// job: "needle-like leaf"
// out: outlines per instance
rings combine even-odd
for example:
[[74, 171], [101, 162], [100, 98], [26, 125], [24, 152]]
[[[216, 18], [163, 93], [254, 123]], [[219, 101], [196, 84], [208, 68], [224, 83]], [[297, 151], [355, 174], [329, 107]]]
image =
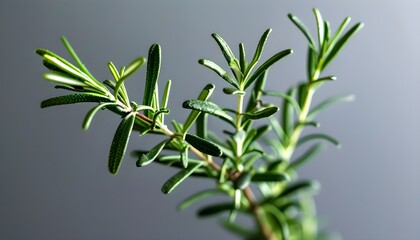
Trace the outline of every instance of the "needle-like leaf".
[[61, 39], [66, 48], [75, 61], [78, 65], [80, 69], [90, 77], [90, 78], [95, 79], [89, 71], [85, 66], [76, 53], [68, 41], [65, 37], [66, 36], [61, 36]]
[[355, 96], [353, 95], [347, 95], [345, 96], [337, 96], [329, 98], [315, 106], [310, 112], [307, 117], [308, 121], [312, 120], [319, 112], [336, 103], [343, 102], [353, 101], [355, 98]]
[[300, 182], [296, 182], [290, 185], [281, 193], [279, 197], [290, 197], [299, 193], [304, 192], [314, 192], [319, 190], [320, 188], [320, 184], [316, 181], [298, 181]]
[[116, 83], [114, 90], [114, 97], [117, 98], [120, 90], [121, 87], [123, 91], [124, 99], [126, 100], [126, 104], [129, 102], [127, 94], [123, 82], [127, 79], [145, 63], [146, 63], [146, 59], [143, 57], [141, 57], [134, 60], [127, 66], [123, 72], [123, 73]]
[[213, 33], [211, 36], [213, 37], [219, 46], [226, 60], [229, 65], [233, 62], [234, 62], [236, 58], [235, 57], [233, 53], [228, 45], [223, 38], [218, 35], [219, 34]]
[[304, 34], [308, 41], [310, 45], [312, 45], [313, 48], [317, 47], [316, 46], [315, 42], [309, 30], [306, 26], [299, 18], [294, 15], [290, 13], [289, 12], [288, 16], [293, 23], [297, 26], [300, 31]]
[[185, 141], [186, 141], [194, 147], [199, 150], [203, 153], [218, 157], [222, 156], [223, 153], [221, 149], [215, 144], [205, 139], [199, 137], [195, 135], [190, 134], [186, 134], [185, 137]]
[[331, 136], [330, 136], [326, 134], [316, 133], [314, 134], [310, 134], [303, 137], [298, 141], [297, 146], [299, 146], [307, 142], [320, 139], [325, 140], [333, 144], [338, 148], [341, 148], [341, 145], [339, 141]]
[[356, 33], [363, 28], [364, 24], [362, 23], [358, 23], [349, 30], [345, 35], [341, 37], [333, 47], [331, 51], [325, 60], [324, 64], [323, 65], [323, 69], [327, 67], [330, 63], [338, 54], [346, 44], [351, 37]]
[[[161, 50], [160, 45], [156, 44], [154, 44], [149, 48], [148, 60], [146, 76], [146, 80], [144, 92], [143, 105], [152, 106], [152, 104], [157, 87], [157, 83], [159, 76], [161, 61]], [[150, 111], [148, 111], [144, 114], [149, 117], [152, 117]]]
[[289, 166], [288, 169], [295, 170], [297, 169], [312, 159], [326, 147], [322, 144], [318, 143], [319, 144], [316, 144], [310, 148], [305, 152], [298, 158], [293, 161], [292, 162]]
[[212, 189], [208, 190], [205, 190], [197, 193], [191, 196], [183, 201], [178, 206], [178, 210], [184, 210], [189, 207], [193, 204], [203, 199], [213, 196], [222, 194], [226, 194], [221, 190], [217, 189]]
[[343, 20], [343, 21], [337, 29], [337, 30], [334, 35], [331, 39], [329, 43], [328, 50], [327, 48], [326, 54], [327, 56], [334, 47], [344, 31], [348, 24], [350, 23], [351, 19], [352, 18], [348, 17]]
[[288, 50], [285, 50], [276, 54], [269, 59], [265, 62], [254, 72], [250, 78], [246, 81], [244, 89], [247, 89], [262, 73], [269, 69], [272, 65], [280, 60], [285, 57], [289, 55], [294, 52], [290, 49], [286, 49]]
[[239, 46], [239, 51], [240, 55], [239, 62], [240, 60], [240, 65], [242, 72], [245, 72], [248, 66], [248, 63], [246, 57], [245, 48], [243, 43], [240, 43]]
[[[183, 133], [187, 133], [190, 128], [194, 123], [197, 120], [198, 116], [201, 112], [197, 110], [193, 110], [189, 115], [186, 120], [184, 125], [183, 132]], [[206, 85], [199, 95], [197, 99], [203, 101], [207, 101], [212, 94], [214, 90], [215, 86], [213, 84], [210, 84]]]
[[122, 120], [117, 129], [113, 139], [109, 154], [108, 163], [108, 168], [111, 174], [115, 174], [118, 172], [119, 168], [124, 157], [129, 140], [133, 127], [135, 120], [135, 114], [129, 114]]
[[290, 238], [290, 230], [286, 216], [286, 215], [275, 206], [270, 204], [267, 204], [263, 206], [272, 217], [276, 220], [274, 225], [279, 227], [274, 228], [275, 231], [280, 231], [279, 237], [284, 240], [289, 240]]
[[283, 104], [282, 115], [282, 122], [283, 130], [284, 128], [286, 134], [290, 136], [291, 132], [293, 131], [295, 118], [295, 114], [299, 114], [299, 112], [294, 113], [294, 109], [296, 109], [296, 106], [292, 106], [294, 105], [291, 103], [295, 102], [290, 99], [294, 99], [293, 100], [296, 98], [297, 90], [294, 86], [287, 92], [287, 96], [289, 96], [289, 98], [284, 98]]
[[284, 173], [257, 173], [253, 175], [251, 179], [252, 182], [279, 182], [290, 181], [290, 177], [288, 174]]
[[191, 163], [186, 169], [182, 170], [176, 174], [168, 180], [165, 183], [162, 187], [161, 191], [165, 194], [169, 194], [171, 192], [181, 183], [205, 163], [203, 162], [202, 162], [195, 164]]
[[314, 8], [313, 11], [315, 15], [317, 24], [318, 35], [319, 47], [320, 51], [322, 50], [324, 42], [325, 32], [324, 26], [325, 27], [323, 18], [321, 14], [318, 9]]
[[80, 93], [82, 94], [71, 94], [52, 98], [45, 100], [41, 102], [41, 108], [44, 108], [53, 106], [71, 104], [85, 102], [110, 102], [110, 99], [95, 95], [89, 94]]
[[189, 161], [188, 154], [189, 150], [188, 147], [185, 147], [180, 153], [180, 159], [183, 167], [186, 168], [188, 167], [188, 163]]
[[270, 91], [264, 91], [263, 94], [267, 96], [272, 96], [284, 99], [287, 102], [293, 107], [295, 112], [298, 114], [299, 114], [301, 110], [299, 104], [296, 100], [296, 99], [292, 97], [288, 94], [280, 92]]
[[85, 118], [82, 125], [82, 129], [84, 130], [88, 130], [89, 127], [92, 120], [94, 116], [100, 109], [104, 109], [108, 106], [118, 106], [118, 104], [114, 102], [104, 102], [106, 103], [101, 103], [97, 106], [93, 108], [89, 111], [85, 117]]
[[216, 204], [210, 205], [200, 209], [197, 214], [198, 214], [199, 217], [206, 217], [221, 213], [226, 211], [230, 211], [235, 208], [233, 203], [218, 203], [220, 204]]
[[167, 139], [161, 142], [150, 150], [150, 151], [145, 154], [140, 155], [139, 159], [136, 164], [138, 167], [142, 167], [148, 165], [158, 157], [160, 153], [168, 142], [169, 140]]
[[43, 76], [46, 80], [59, 84], [66, 86], [79, 87], [87, 87], [90, 85], [88, 85], [84, 82], [82, 80], [75, 78], [71, 78], [73, 77], [69, 75], [64, 73], [58, 72], [48, 72], [50, 73], [45, 73]]
[[242, 114], [244, 117], [244, 121], [248, 120], [249, 119], [255, 120], [257, 119], [266, 118], [271, 116], [276, 113], [279, 109], [279, 108], [275, 106], [272, 106], [268, 107], [262, 107], [256, 111], [251, 113], [242, 113]]
[[238, 90], [233, 88], [223, 88], [223, 92], [226, 94], [231, 95], [244, 95], [247, 94], [243, 91]]
[[261, 37], [258, 44], [253, 58], [249, 66], [249, 68], [247, 71], [247, 73], [253, 70], [251, 69], [257, 64], [260, 59], [261, 58], [264, 47], [270, 33], [271, 33], [272, 29], [270, 28], [266, 30]]
[[316, 70], [318, 63], [318, 52], [310, 44], [308, 48], [307, 59], [307, 68], [308, 80], [314, 80], [314, 74]]
[[237, 89], [239, 88], [238, 84], [237, 84], [235, 79], [231, 77], [229, 73], [228, 73], [223, 69], [215, 63], [209, 60], [203, 59], [201, 59], [197, 62], [200, 64], [212, 70], [216, 73], [223, 79], [233, 86]]
[[185, 108], [195, 110], [215, 116], [233, 125], [234, 127], [234, 122], [233, 118], [226, 113], [216, 104], [212, 102], [199, 100], [188, 100], [183, 103], [183, 108]]
[[196, 135], [202, 138], [207, 139], [208, 131], [208, 127], [207, 122], [208, 114], [202, 113], [198, 116], [198, 117], [196, 121]]

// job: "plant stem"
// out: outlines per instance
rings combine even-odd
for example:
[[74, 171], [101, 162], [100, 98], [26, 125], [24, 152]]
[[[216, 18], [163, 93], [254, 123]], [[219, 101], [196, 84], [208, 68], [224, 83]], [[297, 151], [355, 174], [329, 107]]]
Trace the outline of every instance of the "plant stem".
[[236, 118], [236, 129], [237, 131], [241, 130], [242, 113], [243, 109], [243, 103], [244, 95], [240, 94], [239, 93], [237, 98], [238, 100]]
[[251, 188], [249, 187], [248, 187], [243, 190], [244, 195], [250, 204], [251, 205], [251, 209], [261, 230], [262, 233], [266, 240], [276, 240], [276, 239], [273, 233], [262, 217], [261, 212], [261, 208], [256, 201], [255, 196]]
[[290, 161], [290, 159], [295, 149], [296, 145], [303, 130], [305, 125], [304, 125], [308, 116], [313, 97], [315, 90], [311, 87], [310, 83], [314, 81], [319, 78], [320, 70], [321, 68], [319, 64], [318, 67], [311, 78], [307, 86], [308, 87], [304, 102], [300, 113], [298, 117], [298, 122], [289, 139], [289, 141], [286, 148], [285, 147], [285, 152], [284, 156], [286, 161]]

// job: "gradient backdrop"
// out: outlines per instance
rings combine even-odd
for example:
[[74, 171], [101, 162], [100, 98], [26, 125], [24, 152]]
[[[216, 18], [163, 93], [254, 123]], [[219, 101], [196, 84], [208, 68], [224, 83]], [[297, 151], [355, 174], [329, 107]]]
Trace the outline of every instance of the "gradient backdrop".
[[[218, 227], [218, 218], [197, 220], [194, 213], [198, 205], [181, 213], [176, 212], [176, 205], [189, 194], [213, 184], [202, 180], [190, 179], [170, 195], [160, 194], [161, 184], [175, 172], [155, 165], [143, 169], [136, 168], [134, 159], [127, 155], [118, 176], [111, 176], [107, 170], [107, 156], [112, 137], [119, 121], [118, 117], [109, 112], [99, 112], [88, 132], [82, 132], [81, 125], [84, 115], [92, 105], [86, 104], [41, 110], [38, 105], [42, 99], [62, 94], [40, 77], [44, 70], [40, 58], [32, 52], [41, 46], [65, 55], [59, 36], [66, 35], [84, 61], [98, 79], [110, 78], [106, 64], [111, 59], [118, 65], [126, 64], [136, 57], [145, 56], [151, 43], [161, 43], [163, 50], [162, 82], [173, 79], [172, 101], [173, 119], [184, 120], [188, 110], [177, 110], [184, 99], [194, 98], [205, 84], [211, 82], [218, 85], [217, 101], [222, 102], [220, 91], [225, 84], [214, 73], [197, 64], [198, 58], [207, 58], [223, 64], [223, 58], [209, 34], [217, 32], [233, 46], [243, 41], [251, 54], [264, 29], [273, 28], [263, 59], [280, 50], [292, 48], [296, 53], [272, 68], [270, 87], [283, 90], [305, 77], [306, 41], [286, 17], [289, 12], [296, 14], [314, 30], [315, 24], [311, 8], [317, 6], [334, 27], [346, 16], [352, 16], [353, 22], [364, 21], [365, 26], [325, 73], [338, 75], [338, 81], [324, 87], [316, 97], [316, 102], [333, 95], [353, 93], [358, 97], [355, 102], [335, 106], [320, 115], [321, 130], [342, 140], [343, 148], [338, 150], [331, 146], [314, 161], [302, 169], [301, 177], [318, 179], [323, 187], [316, 199], [320, 215], [329, 229], [339, 231], [347, 240], [420, 240], [420, 59], [420, 3], [414, 0], [324, 1], [294, 0], [206, 0], [147, 1], [51, 0], [1, 0], [0, 5], [1, 86], [0, 91], [0, 239], [70, 239], [236, 239]], [[141, 99], [145, 72], [143, 68], [128, 84], [132, 95]], [[151, 147], [156, 140], [132, 137], [129, 150]], [[212, 127], [220, 123], [213, 120]]]

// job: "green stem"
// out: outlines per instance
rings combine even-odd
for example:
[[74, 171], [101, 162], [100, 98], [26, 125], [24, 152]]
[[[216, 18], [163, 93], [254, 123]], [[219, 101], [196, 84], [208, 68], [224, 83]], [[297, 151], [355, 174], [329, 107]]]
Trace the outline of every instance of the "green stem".
[[303, 124], [306, 122], [309, 112], [313, 97], [315, 90], [311, 87], [310, 83], [318, 79], [321, 71], [321, 67], [319, 63], [318, 66], [316, 70], [310, 80], [308, 86], [307, 93], [304, 100], [301, 111], [298, 116], [298, 122], [295, 128], [290, 136], [287, 146], [285, 148], [285, 153], [283, 157], [284, 157], [286, 161], [290, 161], [290, 159], [295, 149], [296, 145], [303, 130], [305, 125]]
[[244, 95], [240, 94], [238, 94], [237, 100], [238, 104], [237, 105], [236, 122], [236, 130], [239, 131], [241, 130], [242, 126], [241, 121], [242, 123], [242, 115], [243, 107]]

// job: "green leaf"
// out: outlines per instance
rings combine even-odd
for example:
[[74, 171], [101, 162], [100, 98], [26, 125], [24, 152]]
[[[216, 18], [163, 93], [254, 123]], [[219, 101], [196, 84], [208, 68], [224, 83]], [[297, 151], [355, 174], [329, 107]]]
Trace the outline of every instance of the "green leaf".
[[266, 30], [261, 37], [258, 44], [253, 58], [250, 64], [250, 70], [252, 70], [251, 68], [255, 66], [260, 59], [261, 58], [264, 47], [270, 33], [271, 33], [272, 29], [270, 28]]
[[312, 159], [319, 153], [323, 150], [325, 149], [325, 145], [319, 143], [314, 145], [305, 152], [298, 158], [291, 162], [289, 166], [288, 165], [288, 169], [296, 170], [297, 169]]
[[51, 72], [43, 74], [43, 77], [47, 80], [55, 83], [60, 84], [67, 86], [76, 87], [86, 87], [90, 86], [86, 84], [86, 83], [79, 79], [74, 78], [71, 76], [70, 75], [59, 72]]
[[188, 147], [186, 147], [180, 152], [180, 156], [181, 162], [183, 167], [186, 168], [188, 167], [188, 151], [189, 151]]
[[114, 91], [114, 97], [117, 98], [120, 87], [123, 87], [123, 93], [128, 102], [129, 102], [127, 98], [125, 88], [123, 84], [125, 80], [129, 77], [143, 65], [146, 61], [147, 60], [143, 57], [140, 57], [131, 62], [124, 71], [124, 75], [119, 78], [116, 84]]
[[226, 60], [229, 65], [236, 59], [233, 53], [228, 45], [223, 38], [221, 38], [218, 34], [214, 33], [211, 36], [213, 37], [219, 46]]
[[290, 13], [289, 12], [288, 16], [293, 23], [298, 27], [300, 31], [304, 34], [308, 41], [310, 45], [312, 45], [315, 49], [316, 45], [315, 42], [309, 30], [303, 22], [297, 17]]
[[257, 238], [253, 238], [253, 235], [255, 235], [255, 233], [251, 231], [248, 227], [244, 227], [244, 226], [227, 221], [223, 221], [219, 223], [223, 226], [222, 227], [231, 232], [243, 238], [244, 239], [249, 239], [247, 240], [254, 239], [259, 239]]
[[280, 230], [281, 239], [285, 240], [289, 240], [290, 238], [290, 232], [286, 215], [276, 207], [275, 206], [270, 204], [267, 204], [262, 207], [277, 221], [274, 222], [278, 224], [278, 228], [271, 226], [275, 229], [274, 230], [278, 231]]
[[142, 167], [147, 165], [154, 161], [159, 155], [165, 146], [170, 140], [171, 139], [167, 139], [161, 142], [150, 150], [149, 152], [140, 156], [136, 164], [138, 167]]
[[205, 190], [197, 193], [184, 200], [181, 204], [178, 205], [177, 209], [181, 211], [182, 210], [184, 210], [191, 206], [193, 204], [203, 199], [213, 196], [221, 194], [225, 194], [222, 190], [216, 189], [212, 189], [208, 190]]
[[165, 88], [163, 97], [162, 102], [162, 108], [167, 108], [169, 98], [171, 87], [171, 80], [168, 80], [166, 85]]
[[240, 59], [240, 65], [242, 72], [245, 72], [248, 66], [248, 61], [247, 63], [246, 57], [244, 45], [245, 44], [241, 43], [239, 45], [239, 50], [240, 56], [239, 61]]
[[281, 144], [283, 141], [286, 135], [285, 136], [285, 132], [281, 126], [278, 120], [273, 117], [268, 118], [268, 119], [270, 122], [271, 126], [272, 126], [274, 131], [278, 137], [279, 141], [280, 140], [279, 144]]
[[[108, 67], [116, 82], [117, 81], [121, 78], [121, 77], [119, 72], [113, 62], [109, 61], [111, 62], [108, 62]], [[114, 87], [115, 89], [115, 86]]]
[[350, 23], [351, 19], [352, 18], [349, 17], [345, 18], [338, 28], [336, 32], [332, 38], [331, 39], [325, 55], [328, 55], [334, 47], [344, 31], [347, 25]]
[[327, 76], [329, 77], [324, 77], [314, 80], [316, 81], [311, 81], [310, 84], [311, 88], [315, 90], [321, 86], [321, 85], [327, 81], [335, 81], [336, 79], [336, 77], [334, 76]]
[[279, 173], [281, 174], [275, 173], [257, 173], [253, 175], [251, 179], [252, 182], [278, 182], [289, 181], [291, 180], [289, 175], [285, 173]]
[[183, 108], [195, 110], [205, 113], [207, 113], [222, 119], [231, 124], [234, 126], [234, 121], [232, 117], [227, 114], [216, 104], [212, 102], [199, 100], [188, 100], [183, 103]]
[[269, 59], [265, 62], [254, 72], [250, 78], [246, 81], [244, 89], [246, 89], [264, 72], [269, 69], [272, 65], [293, 52], [291, 49], [287, 49], [283, 51], [276, 54]]
[[64, 74], [68, 74], [65, 71], [58, 67], [56, 65], [45, 59], [43, 59], [43, 65], [48, 69], [52, 71], [63, 73]]
[[334, 76], [325, 76], [327, 77], [322, 77], [317, 79], [311, 82], [313, 83], [311, 84], [324, 81], [334, 81], [338, 79]]
[[223, 92], [226, 94], [231, 95], [244, 95], [247, 94], [243, 91], [238, 90], [233, 88], [223, 88]]
[[247, 152], [243, 154], [242, 153], [241, 159], [243, 160], [241, 160], [244, 167], [244, 169], [249, 169], [253, 165], [255, 161], [259, 160], [265, 153], [261, 150], [257, 149], [247, 149]]
[[54, 66], [57, 68], [61, 69], [60, 71], [70, 75], [70, 76], [75, 77], [82, 79], [86, 81], [93, 81], [85, 73], [71, 63], [66, 60], [53, 52], [45, 49], [37, 49], [35, 52], [43, 57], [48, 66]]
[[325, 53], [327, 51], [328, 47], [328, 43], [331, 37], [331, 31], [330, 24], [326, 19], [324, 22], [324, 30], [325, 28], [324, 35], [324, 42], [322, 47], [322, 51], [319, 52]]
[[[301, 110], [299, 105], [300, 104], [296, 101], [297, 100], [288, 94], [280, 92], [270, 91], [265, 91], [262, 93], [266, 96], [272, 96], [284, 99], [287, 102], [293, 107], [296, 113], [300, 113]], [[290, 88], [289, 92], [292, 91]]]
[[190, 134], [186, 134], [185, 137], [185, 141], [186, 141], [194, 147], [203, 153], [218, 157], [222, 156], [223, 153], [221, 149], [215, 144], [205, 139], [199, 137], [195, 135]]
[[276, 113], [279, 109], [279, 108], [275, 106], [271, 106], [269, 107], [262, 107], [256, 111], [252, 113], [242, 113], [242, 114], [246, 119], [243, 120], [245, 121], [249, 119], [255, 120], [257, 119], [266, 118], [271, 116]]
[[90, 77], [90, 78], [95, 79], [89, 71], [85, 66], [76, 53], [68, 41], [65, 37], [66, 36], [61, 36], [61, 40], [72, 57], [78, 65], [80, 69]]
[[305, 143], [313, 140], [317, 140], [320, 139], [325, 140], [331, 143], [337, 147], [337, 148], [341, 148], [341, 145], [339, 141], [331, 136], [330, 136], [326, 134], [316, 133], [318, 134], [310, 134], [306, 136], [305, 136], [298, 140], [297, 146], [299, 146]]
[[115, 89], [115, 82], [114, 82], [110, 80], [105, 80], [103, 83], [113, 90]]
[[318, 52], [310, 44], [308, 48], [307, 64], [307, 68], [308, 80], [313, 80], [314, 76], [318, 63]]
[[[157, 44], [153, 44], [150, 48], [149, 50], [148, 59], [145, 88], [144, 92], [143, 105], [152, 106], [153, 99], [154, 99], [157, 88], [157, 83], [159, 76], [161, 61], [161, 49], [159, 45]], [[150, 111], [148, 111], [144, 114], [149, 117], [152, 117]]]
[[239, 88], [238, 84], [237, 84], [235, 79], [231, 77], [229, 73], [228, 73], [223, 69], [215, 63], [209, 60], [203, 59], [201, 59], [197, 62], [200, 64], [212, 70], [217, 74], [223, 79], [233, 86], [237, 89]]
[[126, 116], [121, 122], [118, 127], [113, 138], [109, 154], [108, 162], [108, 166], [110, 173], [115, 174], [118, 172], [120, 166], [124, 156], [126, 150], [136, 117], [134, 113], [131, 113]]
[[314, 121], [309, 121], [300, 123], [298, 123], [304, 126], [311, 126], [317, 128], [318, 128], [322, 125], [318, 122]]
[[312, 120], [319, 112], [334, 104], [341, 102], [345, 102], [352, 101], [356, 98], [355, 97], [354, 95], [348, 95], [344, 96], [337, 96], [329, 98], [315, 106], [310, 112], [307, 117], [308, 121]]
[[198, 214], [199, 217], [206, 217], [218, 214], [226, 211], [230, 211], [235, 208], [233, 204], [229, 202], [230, 203], [223, 203], [213, 204], [200, 209], [197, 214]]
[[146, 58], [142, 57], [140, 57], [134, 60], [125, 68], [124, 73], [122, 77], [128, 77], [135, 73], [138, 69], [146, 63]]
[[[295, 114], [293, 110], [298, 106], [292, 106], [294, 105], [290, 103], [293, 102], [297, 102], [295, 101], [291, 101], [291, 99], [295, 100], [296, 96], [297, 90], [294, 86], [287, 92], [288, 97], [289, 96], [288, 100], [284, 99], [283, 103], [282, 116], [282, 125], [285, 132], [289, 137], [293, 131], [294, 127]], [[296, 112], [296, 114], [299, 114], [300, 110], [299, 112]]]
[[[266, 71], [258, 77], [252, 89], [251, 96], [249, 99], [246, 109], [246, 112], [249, 112], [256, 108], [259, 105], [257, 104], [260, 99], [264, 89], [268, 74], [268, 70]], [[251, 126], [251, 122], [248, 122], [244, 129], [249, 129]]]
[[118, 106], [118, 104], [114, 102], [110, 102], [106, 103], [101, 103], [97, 106], [93, 108], [89, 111], [85, 117], [85, 118], [82, 125], [82, 129], [84, 130], [88, 130], [89, 127], [92, 120], [94, 116], [100, 109], [104, 109], [108, 106]]
[[324, 42], [325, 32], [324, 25], [324, 21], [322, 16], [318, 9], [314, 8], [313, 11], [315, 15], [317, 24], [318, 36], [319, 46], [320, 52], [321, 50]]
[[[184, 124], [183, 133], [189, 132], [188, 131], [194, 122], [197, 120], [198, 116], [201, 112], [196, 110], [192, 110]], [[207, 101], [208, 99], [212, 94], [214, 90], [215, 86], [212, 84], [207, 84], [201, 92], [198, 97], [198, 100]]]
[[196, 135], [202, 138], [207, 139], [207, 117], [208, 115], [204, 113], [203, 113], [199, 115], [197, 120], [196, 121]]
[[108, 102], [112, 101], [107, 98], [95, 95], [89, 94], [70, 94], [68, 95], [60, 96], [51, 98], [43, 101], [41, 103], [41, 108], [43, 108], [60, 105], [72, 104], [84, 102]]
[[311, 192], [318, 191], [320, 188], [320, 184], [316, 181], [300, 181], [289, 185], [280, 195], [279, 198], [286, 197], [290, 197], [297, 194], [304, 192]]
[[323, 69], [325, 69], [329, 64], [338, 54], [346, 44], [351, 37], [356, 33], [363, 28], [364, 24], [362, 23], [358, 23], [349, 30], [345, 35], [341, 37], [333, 47], [331, 51], [325, 60], [324, 64], [323, 65]]
[[182, 182], [204, 164], [204, 162], [200, 162], [202, 163], [196, 164], [191, 163], [187, 168], [179, 172], [172, 177], [168, 180], [165, 183], [162, 187], [161, 191], [165, 194], [169, 194], [171, 192]]

